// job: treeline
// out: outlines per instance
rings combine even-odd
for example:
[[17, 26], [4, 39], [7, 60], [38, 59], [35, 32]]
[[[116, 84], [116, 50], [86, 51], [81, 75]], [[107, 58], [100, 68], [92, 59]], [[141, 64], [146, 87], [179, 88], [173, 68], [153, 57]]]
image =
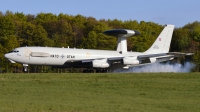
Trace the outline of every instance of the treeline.
[[[102, 34], [103, 31], [111, 29], [120, 29], [118, 28], [137, 30], [142, 34], [135, 37], [128, 38], [128, 50], [142, 52], [146, 50], [150, 47], [164, 27], [164, 26], [158, 24], [153, 22], [149, 22], [132, 20], [123, 21], [115, 19], [113, 20], [104, 20], [106, 19], [97, 20], [92, 17], [87, 17], [80, 15], [75, 16], [61, 13], [57, 15], [50, 13], [40, 13], [36, 15], [19, 13], [19, 12], [14, 13], [10, 11], [4, 12], [6, 13], [0, 12], [0, 72], [21, 72], [22, 68], [22, 64], [11, 64], [8, 60], [4, 58], [4, 53], [8, 52], [14, 48], [24, 46], [45, 46], [62, 47], [79, 48], [90, 49], [94, 49], [115, 50], [116, 48], [117, 38], [109, 36]], [[186, 24], [184, 27], [179, 28], [175, 28], [171, 44], [170, 52], [190, 52], [195, 53], [192, 60], [197, 66], [192, 71], [199, 71], [200, 57], [200, 22], [196, 21], [195, 22]], [[56, 72], [53, 70], [49, 67], [45, 66], [31, 66], [31, 72]], [[185, 61], [185, 58], [179, 60]]]

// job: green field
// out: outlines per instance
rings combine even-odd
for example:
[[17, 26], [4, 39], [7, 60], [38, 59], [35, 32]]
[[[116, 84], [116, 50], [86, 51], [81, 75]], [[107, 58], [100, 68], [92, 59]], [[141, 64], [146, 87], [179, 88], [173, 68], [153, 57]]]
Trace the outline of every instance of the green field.
[[60, 74], [55, 74], [0, 74], [0, 111], [3, 112], [62, 112], [121, 112], [129, 111], [136, 112], [174, 112], [180, 111], [183, 112], [195, 112], [200, 111], [200, 73], [133, 73], [113, 74], [115, 73], [101, 74], [81, 74], [76, 73]]

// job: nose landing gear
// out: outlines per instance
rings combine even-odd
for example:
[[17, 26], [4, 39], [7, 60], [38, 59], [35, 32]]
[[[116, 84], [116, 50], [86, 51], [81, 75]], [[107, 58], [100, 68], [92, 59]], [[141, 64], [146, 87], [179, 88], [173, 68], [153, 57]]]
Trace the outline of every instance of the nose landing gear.
[[23, 64], [23, 72], [28, 72], [28, 64]]

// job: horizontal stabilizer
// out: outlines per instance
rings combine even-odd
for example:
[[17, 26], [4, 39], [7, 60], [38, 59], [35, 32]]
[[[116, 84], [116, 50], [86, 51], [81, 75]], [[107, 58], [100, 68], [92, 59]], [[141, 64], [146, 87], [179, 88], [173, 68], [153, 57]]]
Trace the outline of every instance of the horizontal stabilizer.
[[174, 55], [174, 57], [178, 57], [187, 56], [191, 56], [195, 54], [193, 53], [186, 53], [174, 52], [170, 52], [166, 54], [170, 55]]

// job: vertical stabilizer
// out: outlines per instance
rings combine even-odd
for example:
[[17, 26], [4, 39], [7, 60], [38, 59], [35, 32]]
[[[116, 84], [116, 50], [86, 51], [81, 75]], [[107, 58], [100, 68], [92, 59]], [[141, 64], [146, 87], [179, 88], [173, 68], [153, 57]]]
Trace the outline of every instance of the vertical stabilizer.
[[150, 54], [163, 53], [168, 53], [169, 51], [171, 40], [174, 28], [174, 25], [166, 25], [162, 32], [160, 34], [155, 41], [151, 47], [146, 51], [144, 53]]

